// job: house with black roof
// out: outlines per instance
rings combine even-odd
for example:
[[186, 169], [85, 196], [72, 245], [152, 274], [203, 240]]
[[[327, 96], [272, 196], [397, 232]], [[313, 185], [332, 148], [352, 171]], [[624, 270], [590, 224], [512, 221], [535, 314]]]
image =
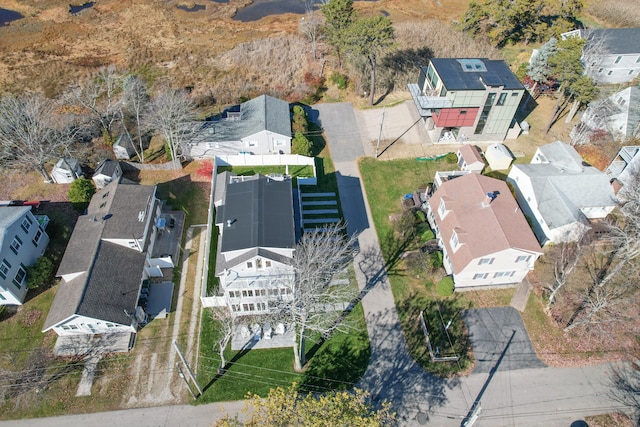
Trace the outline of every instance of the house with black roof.
[[410, 83], [408, 87], [420, 116], [432, 142], [441, 143], [500, 142], [518, 137], [520, 129], [514, 118], [525, 91], [524, 87], [504, 61], [481, 58], [432, 58], [427, 66], [421, 68], [417, 83]]
[[285, 281], [293, 278], [294, 272], [291, 266], [296, 240], [293, 201], [293, 193], [291, 181], [274, 179], [263, 175], [239, 176], [226, 172], [218, 176], [216, 183], [216, 223], [220, 233], [217, 250], [215, 275], [219, 278], [220, 284], [218, 300], [239, 314], [257, 314], [269, 312], [267, 298], [287, 298], [290, 290]]
[[640, 28], [609, 28], [605, 29], [580, 29], [561, 34], [562, 39], [573, 37], [578, 37], [586, 39], [586, 43], [583, 49], [583, 60], [587, 74], [600, 84], [612, 84], [629, 83], [640, 76]]
[[285, 101], [266, 95], [262, 95], [225, 111], [223, 117], [212, 120], [188, 123], [183, 131], [188, 134], [188, 145], [185, 150], [192, 158], [204, 158], [222, 155], [253, 154], [291, 154], [291, 122], [289, 104]]
[[[115, 180], [94, 194], [85, 215], [80, 216], [74, 229], [56, 275], [61, 279], [53, 302], [43, 328], [43, 332], [54, 330], [60, 337], [77, 336], [91, 336], [116, 333], [132, 336], [136, 333], [139, 323], [144, 322], [146, 315], [140, 301], [143, 281], [149, 277], [158, 276], [159, 269], [151, 255], [158, 231], [157, 221], [161, 208], [156, 193], [156, 187], [121, 183]], [[124, 340], [128, 344], [133, 340]]]

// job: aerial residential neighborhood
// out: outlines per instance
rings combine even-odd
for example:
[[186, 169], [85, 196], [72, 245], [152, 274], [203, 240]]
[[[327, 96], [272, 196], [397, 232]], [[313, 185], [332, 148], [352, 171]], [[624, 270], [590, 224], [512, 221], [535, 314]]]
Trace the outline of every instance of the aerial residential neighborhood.
[[0, 426], [96, 425], [282, 426], [637, 426], [640, 419], [639, 290], [640, 248], [640, 13], [631, 0], [569, 1], [449, 2], [425, 0], [270, 2], [233, 0], [195, 3], [106, 0], [76, 4], [19, 0], [0, 5], [0, 296]]

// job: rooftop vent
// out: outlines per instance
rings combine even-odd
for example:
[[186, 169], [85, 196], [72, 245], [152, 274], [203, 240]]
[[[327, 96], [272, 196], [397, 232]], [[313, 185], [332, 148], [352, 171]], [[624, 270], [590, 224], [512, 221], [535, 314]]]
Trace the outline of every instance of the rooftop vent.
[[499, 191], [494, 191], [486, 194], [486, 196], [482, 203], [483, 207], [488, 207], [491, 203], [500, 193]]

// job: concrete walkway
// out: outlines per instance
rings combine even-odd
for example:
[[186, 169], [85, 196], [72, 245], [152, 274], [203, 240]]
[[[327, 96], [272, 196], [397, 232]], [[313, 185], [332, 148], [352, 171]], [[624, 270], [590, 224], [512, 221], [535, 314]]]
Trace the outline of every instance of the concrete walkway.
[[101, 358], [101, 355], [93, 355], [88, 357], [85, 361], [84, 367], [78, 387], [76, 394], [76, 397], [83, 396], [87, 396], [91, 395], [91, 391], [93, 383], [97, 369], [97, 366]]
[[510, 303], [511, 307], [512, 307], [521, 312], [524, 312], [528, 301], [531, 289], [531, 284], [526, 276], [522, 282], [517, 285], [516, 291]]

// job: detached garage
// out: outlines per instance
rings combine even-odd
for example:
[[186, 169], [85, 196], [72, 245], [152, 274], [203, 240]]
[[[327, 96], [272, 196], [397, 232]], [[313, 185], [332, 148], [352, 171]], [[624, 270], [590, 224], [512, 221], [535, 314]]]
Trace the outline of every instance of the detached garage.
[[509, 168], [514, 158], [511, 153], [505, 145], [498, 143], [496, 143], [491, 145], [486, 149], [485, 154], [485, 158], [489, 165], [492, 170], [505, 170]]

